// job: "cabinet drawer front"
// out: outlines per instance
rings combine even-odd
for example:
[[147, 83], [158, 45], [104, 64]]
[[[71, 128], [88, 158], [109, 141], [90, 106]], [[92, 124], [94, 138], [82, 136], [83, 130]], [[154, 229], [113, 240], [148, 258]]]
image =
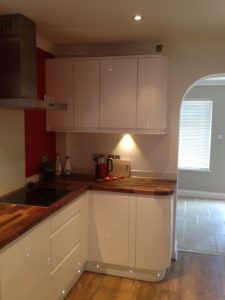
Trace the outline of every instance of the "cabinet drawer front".
[[37, 226], [20, 238], [13, 244], [5, 250], [1, 252], [1, 291], [0, 300], [28, 300], [32, 299], [37, 300], [43, 299], [44, 300], [50, 300], [49, 295], [50, 291], [49, 286], [49, 235], [48, 237], [49, 229], [49, 222], [45, 222]]
[[72, 285], [76, 279], [80, 274], [80, 270], [81, 266], [80, 262], [81, 250], [80, 244], [77, 244], [67, 256], [63, 262], [56, 269], [51, 272], [51, 280], [52, 298], [50, 299], [64, 299], [65, 296], [68, 292], [72, 286]]
[[71, 250], [80, 242], [81, 236], [81, 213], [79, 212], [74, 216], [65, 224], [54, 233], [51, 236], [51, 270], [55, 269], [62, 261]]
[[52, 218], [50, 222], [50, 233], [52, 234], [67, 222], [75, 215], [81, 210], [81, 199], [79, 198], [75, 200], [74, 201], [74, 202], [66, 207], [65, 207], [54, 216]]

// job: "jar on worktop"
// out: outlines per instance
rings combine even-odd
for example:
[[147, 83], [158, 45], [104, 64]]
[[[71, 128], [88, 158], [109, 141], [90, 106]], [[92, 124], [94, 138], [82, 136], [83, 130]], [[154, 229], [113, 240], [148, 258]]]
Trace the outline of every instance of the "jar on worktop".
[[69, 156], [66, 156], [65, 160], [64, 167], [63, 171], [65, 175], [70, 175], [72, 171], [70, 161]]
[[61, 164], [60, 157], [59, 155], [56, 155], [55, 170], [55, 174], [56, 176], [60, 176], [62, 172], [62, 168]]

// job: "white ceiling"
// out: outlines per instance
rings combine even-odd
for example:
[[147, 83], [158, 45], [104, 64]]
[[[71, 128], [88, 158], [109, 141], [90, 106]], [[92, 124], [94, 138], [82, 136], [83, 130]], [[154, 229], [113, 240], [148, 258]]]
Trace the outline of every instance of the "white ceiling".
[[[38, 35], [57, 45], [70, 44], [103, 45], [156, 42], [164, 42], [207, 40], [225, 39], [225, 0], [135, 0], [27, 0], [0, 0], [0, 15], [4, 14], [21, 13], [36, 22]], [[143, 21], [140, 23], [133, 23], [132, 16], [138, 13], [143, 15]]]

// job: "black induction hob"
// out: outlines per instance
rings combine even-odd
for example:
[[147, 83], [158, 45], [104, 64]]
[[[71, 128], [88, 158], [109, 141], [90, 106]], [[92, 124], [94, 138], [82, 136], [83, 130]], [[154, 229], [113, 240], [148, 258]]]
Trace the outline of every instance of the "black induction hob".
[[66, 195], [72, 191], [67, 189], [48, 188], [44, 188], [41, 187], [32, 189], [24, 188], [8, 195], [0, 198], [0, 203], [6, 203], [17, 204], [35, 206], [42, 206], [47, 207]]

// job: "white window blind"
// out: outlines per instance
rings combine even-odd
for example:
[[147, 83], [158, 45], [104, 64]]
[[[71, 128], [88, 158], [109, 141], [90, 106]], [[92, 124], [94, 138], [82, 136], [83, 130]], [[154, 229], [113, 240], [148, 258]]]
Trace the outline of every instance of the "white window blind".
[[209, 170], [210, 164], [211, 133], [212, 115], [212, 106], [213, 104], [211, 100], [198, 100], [193, 101], [189, 100], [182, 101], [180, 122], [179, 143], [179, 159], [178, 163], [179, 169], [188, 169], [205, 170]]

